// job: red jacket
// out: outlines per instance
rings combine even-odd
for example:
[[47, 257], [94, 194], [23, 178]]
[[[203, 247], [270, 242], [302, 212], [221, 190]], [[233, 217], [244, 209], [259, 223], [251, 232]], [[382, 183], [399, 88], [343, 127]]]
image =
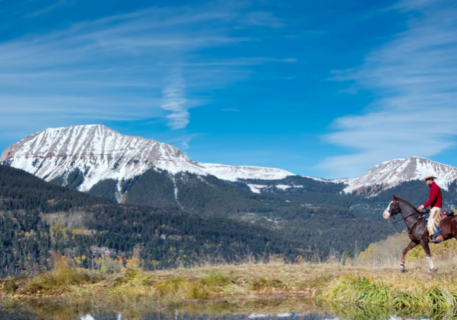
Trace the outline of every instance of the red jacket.
[[428, 206], [442, 208], [442, 195], [440, 187], [434, 182], [430, 185], [430, 195], [428, 201], [423, 205], [425, 209]]

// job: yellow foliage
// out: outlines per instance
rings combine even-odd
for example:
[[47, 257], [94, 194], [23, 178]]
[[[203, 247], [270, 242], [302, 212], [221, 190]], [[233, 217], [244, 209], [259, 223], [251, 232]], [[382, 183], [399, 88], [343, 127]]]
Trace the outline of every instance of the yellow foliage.
[[100, 270], [103, 273], [117, 273], [122, 271], [125, 269], [123, 264], [123, 260], [120, 256], [116, 258], [111, 258], [108, 256], [103, 255], [98, 258], [96, 258], [94, 262], [95, 264], [95, 268]]
[[63, 237], [59, 240], [63, 240], [65, 241], [69, 240], [69, 235], [70, 233], [70, 237], [74, 240], [75, 239], [75, 235], [80, 235], [85, 234], [92, 235], [89, 233], [87, 233], [80, 229], [72, 229], [64, 226], [62, 222], [61, 222], [57, 220], [54, 222], [50, 228], [51, 238], [51, 239], [54, 243], [58, 241], [60, 237]]

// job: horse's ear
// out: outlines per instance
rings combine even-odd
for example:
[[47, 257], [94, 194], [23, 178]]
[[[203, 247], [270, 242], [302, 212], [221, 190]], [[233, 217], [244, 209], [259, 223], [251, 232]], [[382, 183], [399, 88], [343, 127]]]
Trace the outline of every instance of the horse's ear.
[[394, 194], [393, 196], [393, 201], [396, 201], [397, 199], [397, 198]]

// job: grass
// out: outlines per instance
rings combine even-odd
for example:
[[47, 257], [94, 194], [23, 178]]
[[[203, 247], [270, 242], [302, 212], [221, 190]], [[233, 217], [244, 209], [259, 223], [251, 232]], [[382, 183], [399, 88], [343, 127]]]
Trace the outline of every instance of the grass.
[[[431, 275], [425, 275], [429, 264], [421, 257], [407, 263], [407, 273], [400, 273], [396, 265], [386, 264], [379, 266], [359, 260], [347, 261], [345, 267], [335, 260], [331, 262], [286, 264], [278, 260], [268, 263], [251, 262], [237, 265], [226, 264], [145, 272], [133, 260], [126, 269], [114, 274], [106, 274], [79, 269], [66, 260], [54, 256], [55, 266], [54, 270], [29, 278], [13, 278], [0, 280], [0, 297], [9, 304], [22, 304], [51, 306], [61, 302], [66, 307], [58, 312], [74, 314], [73, 310], [85, 310], [92, 305], [116, 307], [141, 305], [150, 307], [175, 306], [195, 311], [200, 308], [222, 313], [237, 310], [247, 310], [251, 307], [281, 310], [289, 303], [297, 308], [297, 300], [309, 305], [322, 304], [330, 310], [349, 318], [370, 319], [374, 314], [437, 315], [457, 313], [457, 255], [447, 251], [434, 260], [441, 270]], [[376, 253], [376, 247], [370, 251]], [[262, 307], [262, 301], [268, 301]]]

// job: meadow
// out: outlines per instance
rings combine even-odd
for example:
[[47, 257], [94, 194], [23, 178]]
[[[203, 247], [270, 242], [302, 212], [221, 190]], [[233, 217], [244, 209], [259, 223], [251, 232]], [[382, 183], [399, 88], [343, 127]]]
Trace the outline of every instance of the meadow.
[[179, 268], [170, 270], [142, 271], [140, 259], [129, 260], [127, 267], [115, 260], [105, 257], [105, 261], [99, 261], [100, 270], [91, 271], [75, 267], [75, 262], [54, 254], [54, 270], [32, 276], [0, 279], [0, 294], [4, 304], [27, 304], [50, 305], [58, 303], [71, 306], [98, 305], [128, 306], [153, 303], [157, 306], [179, 305], [190, 303], [211, 304], [211, 308], [225, 310], [242, 310], [244, 306], [261, 301], [269, 301], [278, 308], [285, 308], [278, 301], [290, 303], [296, 299], [305, 300], [307, 304], [325, 306], [338, 313], [369, 308], [381, 310], [387, 314], [423, 314], [430, 315], [455, 314], [457, 302], [457, 241], [453, 240], [432, 247], [435, 262], [439, 270], [432, 274], [426, 274], [428, 267], [420, 248], [413, 249], [406, 261], [407, 272], [401, 273], [398, 268], [401, 251], [408, 242], [407, 235], [403, 233], [394, 235], [369, 247], [354, 258], [341, 259], [337, 256], [330, 257], [328, 261], [301, 261], [291, 264], [286, 263], [279, 257], [272, 257], [268, 263], [261, 263], [253, 260], [238, 264], [205, 264], [189, 268]]

